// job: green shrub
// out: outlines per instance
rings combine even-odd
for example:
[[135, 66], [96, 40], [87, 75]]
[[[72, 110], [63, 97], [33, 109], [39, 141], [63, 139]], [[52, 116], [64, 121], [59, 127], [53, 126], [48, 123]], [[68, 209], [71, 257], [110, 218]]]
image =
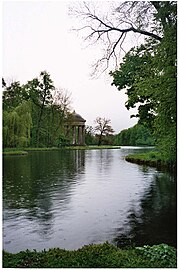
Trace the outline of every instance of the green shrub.
[[138, 253], [139, 254], [145, 257], [152, 262], [156, 261], [160, 262], [161, 267], [173, 267], [176, 263], [176, 250], [172, 247], [165, 244], [161, 244], [159, 245], [155, 245], [151, 247], [151, 246], [146, 245], [142, 247], [137, 247], [136, 249]]

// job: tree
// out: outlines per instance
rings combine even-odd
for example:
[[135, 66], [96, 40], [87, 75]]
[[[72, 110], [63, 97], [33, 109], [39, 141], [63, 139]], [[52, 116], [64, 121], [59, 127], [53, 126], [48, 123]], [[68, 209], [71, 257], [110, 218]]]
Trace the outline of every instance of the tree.
[[[128, 100], [126, 104], [127, 109], [138, 105], [138, 112], [139, 122], [149, 126], [156, 138], [160, 150], [165, 160], [172, 162], [176, 162], [176, 58], [177, 8], [177, 1], [124, 1], [117, 7], [113, 9], [112, 18], [108, 12], [102, 16], [97, 13], [97, 9], [92, 10], [90, 6], [85, 3], [81, 10], [77, 10], [76, 14], [84, 19], [84, 26], [78, 29], [86, 32], [86, 40], [93, 41], [93, 44], [100, 42], [104, 45], [103, 56], [97, 60], [95, 67], [95, 71], [100, 68], [108, 69], [110, 60], [115, 59], [116, 66], [116, 70], [110, 73], [113, 77], [113, 84], [120, 90], [124, 89], [127, 90]], [[122, 50], [126, 38], [129, 33], [139, 34], [143, 36], [142, 45], [131, 49], [131, 51], [126, 54], [122, 64], [118, 67], [119, 56]]]
[[31, 103], [28, 99], [24, 87], [20, 85], [20, 82], [16, 81], [12, 81], [9, 85], [3, 77], [2, 81], [3, 93], [3, 143], [4, 147], [15, 147], [28, 146], [30, 143], [30, 133], [32, 125], [31, 110]]
[[26, 103], [24, 100], [24, 102], [9, 112], [4, 110], [3, 115], [3, 143], [4, 147], [17, 147], [28, 146], [30, 143], [30, 133], [32, 125], [31, 110], [31, 106], [30, 102], [26, 101]]
[[66, 141], [65, 135], [64, 125], [67, 118], [70, 112], [71, 106], [71, 94], [66, 90], [59, 88], [55, 88], [52, 97], [53, 100], [51, 105], [46, 108], [46, 115], [47, 113], [46, 122], [46, 133], [47, 137], [46, 140], [46, 144], [49, 146], [55, 145], [58, 146], [64, 142], [62, 141]]
[[92, 126], [85, 126], [85, 143], [88, 145], [93, 145], [97, 144], [96, 138], [95, 136], [95, 132]]
[[64, 124], [69, 113], [71, 101], [67, 90], [59, 89], [55, 88], [49, 74], [46, 72], [41, 72], [39, 78], [32, 79], [22, 86], [19, 82], [13, 82], [8, 85], [3, 78], [2, 80], [3, 90], [3, 141], [4, 147], [37, 146], [59, 146], [65, 138]]
[[35, 113], [37, 117], [34, 118], [35, 122], [33, 126], [34, 126], [35, 140], [35, 145], [39, 147], [40, 135], [42, 132], [43, 134], [42, 122], [45, 110], [46, 107], [52, 103], [52, 90], [54, 90], [55, 89], [52, 81], [49, 74], [45, 71], [43, 71], [42, 73], [41, 71], [39, 78], [36, 78], [28, 82], [25, 86], [25, 88], [28, 94], [29, 98], [30, 99], [31, 99], [35, 106]]
[[[161, 4], [160, 14], [170, 13], [170, 17], [164, 25], [164, 36], [161, 42], [159, 43], [154, 40], [147, 39], [144, 44], [138, 47], [131, 49], [129, 53], [124, 57], [123, 62], [120, 66], [119, 70], [110, 73], [113, 77], [113, 84], [120, 90], [125, 89], [128, 96], [128, 100], [126, 106], [128, 109], [137, 105], [138, 105], [138, 112], [137, 117], [139, 117], [139, 122], [145, 124], [152, 130], [157, 142], [157, 144], [165, 160], [172, 162], [176, 162], [176, 83], [176, 76], [177, 72], [176, 67], [176, 16], [174, 13], [175, 4], [165, 4]], [[166, 7], [171, 9], [166, 11]]]
[[14, 81], [9, 84], [9, 85], [4, 81], [6, 80], [2, 79], [3, 95], [3, 109], [6, 110], [10, 111], [11, 110], [15, 107], [19, 105], [22, 102], [26, 100], [27, 100], [27, 96], [24, 88], [21, 86], [19, 81]]
[[113, 78], [112, 85], [115, 85], [119, 91], [124, 89], [128, 97], [125, 105], [128, 110], [137, 106], [138, 106], [138, 111], [137, 115], [133, 115], [130, 117], [139, 117], [139, 122], [145, 125], [151, 129], [153, 129], [154, 120], [156, 113], [156, 109], [158, 105], [158, 100], [156, 100], [156, 92], [152, 91], [157, 88], [158, 81], [154, 80], [157, 72], [156, 65], [152, 62], [154, 57], [152, 54], [154, 49], [152, 44], [146, 45], [147, 46], [142, 45], [136, 48], [132, 48], [124, 57], [119, 69], [109, 73]]
[[141, 124], [136, 124], [136, 125], [132, 127], [121, 131], [119, 134], [115, 135], [114, 142], [115, 140], [115, 144], [120, 145], [129, 145], [133, 146], [144, 145], [150, 146], [151, 145], [155, 145], [155, 142], [153, 137], [151, 134], [150, 129], [149, 129], [145, 126]]
[[111, 122], [111, 120], [109, 119], [98, 117], [97, 117], [95, 121], [96, 125], [95, 130], [97, 132], [98, 142], [98, 146], [100, 146], [102, 142], [103, 139], [104, 141], [104, 136], [106, 136], [106, 137], [114, 133], [114, 130], [112, 128], [110, 124]]

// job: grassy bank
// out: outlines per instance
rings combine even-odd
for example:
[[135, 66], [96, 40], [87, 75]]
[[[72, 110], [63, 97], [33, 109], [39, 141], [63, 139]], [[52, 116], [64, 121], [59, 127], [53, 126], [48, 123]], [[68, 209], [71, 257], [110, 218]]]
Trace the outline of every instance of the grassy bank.
[[59, 150], [62, 148], [51, 147], [53, 148], [32, 148], [28, 147], [30, 148], [4, 148], [3, 150], [3, 154], [6, 155], [17, 155], [28, 154], [28, 152], [35, 151], [48, 151]]
[[166, 160], [163, 160], [159, 152], [155, 151], [152, 151], [152, 152], [137, 154], [132, 154], [125, 157], [125, 160], [129, 162], [135, 163], [143, 165], [146, 165], [159, 168], [160, 169], [164, 169], [175, 170], [176, 168], [176, 164], [174, 163], [172, 163]]
[[41, 251], [43, 252], [31, 251], [22, 251], [16, 254], [7, 253], [4, 250], [3, 255], [3, 267], [8, 268], [176, 268], [176, 250], [172, 247], [163, 244], [151, 247], [147, 246], [125, 250], [120, 249], [115, 246], [108, 243], [102, 244], [85, 246], [75, 251], [70, 251], [62, 249], [57, 248]]
[[22, 149], [4, 149], [3, 151], [3, 155], [27, 155], [28, 153], [28, 152]]
[[57, 148], [58, 147], [44, 148], [25, 148], [7, 148], [3, 149], [3, 155], [25, 155], [29, 153], [27, 152], [36, 151], [55, 151], [64, 149], [69, 150], [86, 150], [103, 149], [120, 149], [120, 147], [118, 146], [105, 145], [101, 146], [93, 145], [91, 146], [65, 146]]
[[68, 149], [70, 149], [75, 150], [73, 149], [86, 150], [96, 150], [100, 149], [98, 150], [103, 149], [118, 149], [122, 148], [120, 146], [104, 145], [99, 146], [95, 145], [87, 145], [83, 146], [67, 146], [63, 148]]

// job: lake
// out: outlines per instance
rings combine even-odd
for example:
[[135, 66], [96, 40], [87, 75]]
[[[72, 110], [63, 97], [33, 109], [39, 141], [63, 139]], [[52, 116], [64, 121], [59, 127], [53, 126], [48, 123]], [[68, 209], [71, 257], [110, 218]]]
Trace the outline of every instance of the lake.
[[57, 247], [68, 249], [77, 249], [87, 244], [109, 242], [121, 247], [132, 245], [140, 246], [147, 244], [151, 245], [165, 243], [176, 247], [177, 238], [176, 233], [176, 175], [166, 172], [159, 171], [155, 168], [129, 163], [124, 158], [127, 154], [147, 151], [151, 149], [136, 147], [123, 147], [119, 149], [83, 150], [66, 150], [42, 152], [32, 152], [25, 156], [7, 156], [3, 158], [3, 249], [13, 253], [28, 249], [42, 250]]

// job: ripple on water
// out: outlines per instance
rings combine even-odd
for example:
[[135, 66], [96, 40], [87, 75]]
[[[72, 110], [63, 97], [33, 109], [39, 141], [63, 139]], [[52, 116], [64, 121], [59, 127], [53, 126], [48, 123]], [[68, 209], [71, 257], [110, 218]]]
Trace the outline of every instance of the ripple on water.
[[[77, 249], [82, 245], [106, 241], [126, 242], [133, 239], [137, 242], [141, 235], [145, 236], [146, 245], [149, 237], [155, 241], [159, 235], [162, 243], [166, 238], [166, 233], [171, 236], [174, 243], [175, 235], [175, 225], [169, 226], [163, 220], [163, 212], [166, 216], [170, 216], [170, 220], [174, 219], [176, 214], [174, 210], [176, 206], [175, 180], [169, 175], [159, 172], [155, 169], [129, 163], [125, 161], [123, 157], [134, 150], [126, 149], [100, 151], [96, 150], [92, 151], [68, 151], [44, 153], [37, 152], [32, 153], [26, 159], [26, 163], [22, 164], [23, 160], [17, 158], [5, 159], [4, 164], [4, 180], [3, 201], [4, 207], [3, 211], [4, 245], [7, 250], [15, 252], [23, 249], [30, 248], [42, 249], [57, 246], [64, 248]], [[157, 222], [160, 232], [151, 225]], [[168, 229], [162, 227], [162, 223], [166, 224]], [[150, 226], [153, 230], [148, 230]]]

